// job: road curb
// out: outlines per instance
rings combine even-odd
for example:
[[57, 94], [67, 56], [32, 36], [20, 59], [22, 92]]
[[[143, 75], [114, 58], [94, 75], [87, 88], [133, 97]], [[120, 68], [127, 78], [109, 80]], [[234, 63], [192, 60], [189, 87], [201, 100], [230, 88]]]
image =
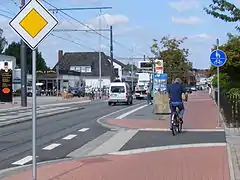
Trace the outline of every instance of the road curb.
[[142, 104], [146, 104], [145, 102], [143, 103], [141, 103], [134, 105], [118, 110], [106, 115], [101, 117], [96, 120], [96, 122], [102, 126], [112, 130], [117, 130], [126, 129], [130, 129], [132, 128], [123, 127], [116, 125], [109, 124], [108, 122], [105, 122], [105, 118], [107, 118], [107, 117], [123, 111], [126, 110], [139, 106], [144, 105]]
[[[37, 108], [44, 109], [45, 109], [49, 107], [60, 107], [64, 106], [62, 107], [69, 105], [81, 104], [85, 103], [89, 103], [92, 101], [90, 100], [84, 100], [80, 101], [76, 101], [68, 102], [60, 103], [50, 104], [42, 105], [38, 105]], [[0, 109], [0, 113], [4, 113], [16, 111], [26, 110], [30, 110], [33, 108], [31, 107], [15, 107], [11, 108], [8, 108]]]
[[111, 153], [107, 153], [110, 155], [127, 155], [136, 154], [152, 152], [161, 151], [182, 149], [191, 148], [196, 148], [207, 147], [205, 148], [212, 147], [226, 147], [227, 144], [225, 143], [198, 143], [194, 144], [188, 144], [174, 145], [158, 146], [145, 148], [141, 148], [129, 150], [119, 151]]
[[[63, 110], [55, 112], [48, 113], [44, 114], [37, 115], [37, 118], [52, 117], [50, 116], [58, 115], [66, 113], [75, 111], [85, 109], [84, 107], [75, 107], [67, 110]], [[4, 127], [13, 125], [18, 124], [32, 120], [32, 117], [30, 116], [24, 118], [20, 118], [20, 121], [19, 119], [14, 121], [13, 119], [11, 123], [10, 121], [8, 124], [0, 124], [0, 127]]]
[[[86, 156], [75, 158], [69, 157], [55, 160], [51, 160], [37, 163], [37, 168], [41, 168], [40, 167], [63, 162], [70, 162], [76, 160], [81, 160], [95, 158], [107, 156], [111, 155], [109, 154], [102, 154], [100, 155]], [[7, 178], [13, 175], [15, 175], [25, 171], [28, 171], [32, 169], [32, 164], [30, 164], [26, 165], [20, 166], [8, 168], [6, 169], [0, 170], [0, 178]]]

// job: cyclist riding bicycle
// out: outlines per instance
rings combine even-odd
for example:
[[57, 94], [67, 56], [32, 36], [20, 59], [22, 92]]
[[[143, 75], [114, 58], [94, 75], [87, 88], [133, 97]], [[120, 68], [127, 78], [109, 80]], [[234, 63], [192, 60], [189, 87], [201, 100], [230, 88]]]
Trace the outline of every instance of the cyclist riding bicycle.
[[178, 106], [179, 112], [180, 123], [183, 123], [184, 107], [182, 96], [183, 93], [185, 97], [185, 101], [189, 100], [188, 99], [188, 94], [186, 90], [181, 83], [181, 79], [180, 78], [176, 78], [173, 84], [172, 84], [168, 87], [169, 103], [171, 112], [170, 121], [170, 129], [172, 128], [171, 125], [171, 118], [174, 112], [176, 112], [176, 109]]

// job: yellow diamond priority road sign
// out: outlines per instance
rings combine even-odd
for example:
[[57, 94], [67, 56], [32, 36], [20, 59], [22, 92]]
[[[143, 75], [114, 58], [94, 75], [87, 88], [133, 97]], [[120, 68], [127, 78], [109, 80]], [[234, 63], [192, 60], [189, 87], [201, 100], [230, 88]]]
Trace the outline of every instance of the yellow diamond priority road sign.
[[36, 49], [39, 44], [45, 39], [58, 23], [57, 19], [37, 0], [32, 0], [27, 3], [17, 15], [13, 18], [9, 24], [12, 28], [28, 45], [32, 50]]

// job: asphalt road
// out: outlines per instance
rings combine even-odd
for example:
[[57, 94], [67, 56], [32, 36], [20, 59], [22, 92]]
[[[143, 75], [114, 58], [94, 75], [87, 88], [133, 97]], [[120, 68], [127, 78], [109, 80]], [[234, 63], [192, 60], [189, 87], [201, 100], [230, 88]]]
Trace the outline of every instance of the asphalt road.
[[226, 143], [225, 133], [223, 132], [181, 132], [183, 133], [176, 135], [178, 136], [172, 136], [171, 132], [151, 131], [139, 131], [136, 135], [129, 140], [120, 150], [121, 151], [136, 149], [143, 148], [157, 147], [161, 146], [182, 145], [187, 144], [210, 143]]
[[[128, 105], [119, 105], [111, 107], [108, 106], [106, 101], [97, 100], [88, 104], [84, 105], [85, 109], [55, 116], [47, 118], [42, 118], [37, 120], [37, 161], [40, 162], [65, 158], [66, 155], [79, 148], [88, 142], [91, 141], [109, 130], [95, 122], [100, 117], [123, 108]], [[31, 155], [32, 143], [32, 134], [31, 121], [22, 123], [5, 127], [0, 129], [0, 170], [12, 167], [23, 165], [30, 164], [32, 159]], [[134, 101], [134, 104], [142, 103], [144, 101]]]

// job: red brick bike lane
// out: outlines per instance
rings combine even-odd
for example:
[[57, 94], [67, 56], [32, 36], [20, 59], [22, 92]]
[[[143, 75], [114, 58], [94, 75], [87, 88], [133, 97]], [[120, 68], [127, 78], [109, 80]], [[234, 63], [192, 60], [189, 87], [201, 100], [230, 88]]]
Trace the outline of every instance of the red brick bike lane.
[[[189, 101], [185, 103], [184, 127], [186, 129], [216, 129], [218, 125], [217, 118], [217, 107], [215, 103], [209, 96], [207, 92], [194, 92], [193, 94], [189, 95]], [[141, 110], [145, 117], [140, 119], [138, 119], [137, 112], [133, 113], [133, 114], [128, 116], [123, 119], [111, 119], [107, 121], [108, 123], [112, 125], [116, 125], [122, 127], [142, 129], [148, 129], [146, 128], [155, 129], [168, 129], [169, 127], [169, 116], [171, 115], [165, 116], [165, 119], [153, 119], [152, 112], [152, 110], [144, 111], [144, 109]], [[149, 106], [145, 108], [153, 108]], [[221, 129], [224, 127], [220, 127]]]
[[[38, 168], [37, 175], [37, 180], [77, 180], [81, 179], [88, 180], [131, 180], [135, 179], [142, 180], [207, 180], [230, 180], [228, 165], [227, 151], [225, 145], [221, 146], [184, 148], [171, 149], [133, 154], [124, 155], [124, 153], [119, 155], [108, 155], [100, 157], [82, 159], [62, 162], [60, 162], [53, 164], [43, 165]], [[13, 175], [2, 180], [31, 180], [31, 169], [17, 174]]]

